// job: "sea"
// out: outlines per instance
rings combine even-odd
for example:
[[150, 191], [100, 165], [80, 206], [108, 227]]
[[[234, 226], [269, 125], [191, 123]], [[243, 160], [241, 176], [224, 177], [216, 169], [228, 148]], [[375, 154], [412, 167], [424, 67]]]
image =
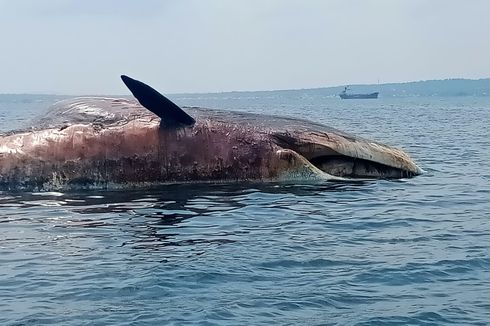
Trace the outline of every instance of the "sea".
[[[381, 97], [376, 100], [341, 100], [337, 97], [298, 91], [176, 95], [171, 97], [177, 104], [305, 118], [364, 137], [400, 147], [407, 151], [426, 172], [412, 179], [343, 183], [297, 184], [263, 183], [176, 184], [148, 189], [29, 193], [0, 192], [0, 325], [401, 325], [490, 325], [490, 97], [459, 96], [447, 97]], [[28, 95], [0, 95], [0, 131], [15, 129], [27, 125], [62, 96]]]

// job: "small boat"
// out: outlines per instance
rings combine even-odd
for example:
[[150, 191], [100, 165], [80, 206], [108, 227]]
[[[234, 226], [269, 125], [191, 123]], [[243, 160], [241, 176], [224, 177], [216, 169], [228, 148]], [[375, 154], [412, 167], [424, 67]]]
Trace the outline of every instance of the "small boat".
[[344, 90], [339, 94], [340, 98], [343, 99], [377, 99], [378, 97], [379, 92], [375, 92], [366, 94], [347, 94], [348, 86], [345, 86]]

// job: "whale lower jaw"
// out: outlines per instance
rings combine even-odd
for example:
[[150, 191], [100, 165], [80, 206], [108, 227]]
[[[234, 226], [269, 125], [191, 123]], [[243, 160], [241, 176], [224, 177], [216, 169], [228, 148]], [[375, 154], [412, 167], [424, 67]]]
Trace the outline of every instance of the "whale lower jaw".
[[337, 156], [323, 156], [315, 158], [310, 162], [312, 164], [323, 172], [333, 176], [342, 177], [345, 179], [393, 179], [410, 178], [423, 173], [424, 172], [420, 169], [416, 172], [393, 167], [367, 160], [339, 155]]

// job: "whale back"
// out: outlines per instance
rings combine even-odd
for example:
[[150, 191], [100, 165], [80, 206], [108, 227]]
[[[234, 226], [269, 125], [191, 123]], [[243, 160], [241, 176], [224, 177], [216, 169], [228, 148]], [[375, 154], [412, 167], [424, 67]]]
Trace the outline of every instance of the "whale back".
[[157, 118], [155, 115], [147, 110], [135, 101], [123, 98], [85, 97], [80, 97], [71, 99], [63, 100], [53, 104], [48, 110], [40, 116], [33, 119], [31, 128], [36, 129], [43, 129], [61, 127], [74, 124], [94, 124], [109, 125], [123, 122], [142, 117]]

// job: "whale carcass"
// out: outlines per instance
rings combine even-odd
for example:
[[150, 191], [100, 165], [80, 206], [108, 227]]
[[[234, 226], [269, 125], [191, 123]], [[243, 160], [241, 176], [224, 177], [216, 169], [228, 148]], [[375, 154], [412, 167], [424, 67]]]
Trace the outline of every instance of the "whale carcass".
[[363, 139], [311, 121], [282, 117], [190, 107], [181, 108], [148, 85], [126, 76], [121, 77], [136, 99], [87, 97], [65, 100], [57, 103], [29, 129], [3, 133], [0, 137], [0, 190], [26, 190], [30, 191], [51, 190], [134, 187], [180, 182], [265, 181], [323, 181], [413, 177], [422, 171], [404, 151], [376, 142]]

